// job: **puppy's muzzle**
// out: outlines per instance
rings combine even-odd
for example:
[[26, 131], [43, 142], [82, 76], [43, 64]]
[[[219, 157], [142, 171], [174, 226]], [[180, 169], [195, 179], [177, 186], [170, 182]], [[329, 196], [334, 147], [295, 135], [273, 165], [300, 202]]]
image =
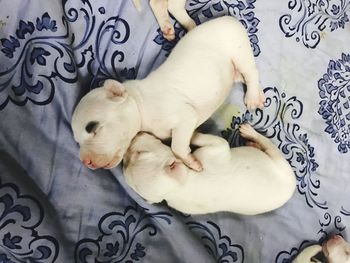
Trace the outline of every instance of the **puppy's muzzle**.
[[80, 158], [83, 164], [89, 168], [90, 169], [94, 170], [100, 168], [109, 169], [113, 168], [119, 164], [121, 160], [121, 158], [118, 151], [112, 158], [108, 157], [105, 155], [87, 154], [82, 154]]

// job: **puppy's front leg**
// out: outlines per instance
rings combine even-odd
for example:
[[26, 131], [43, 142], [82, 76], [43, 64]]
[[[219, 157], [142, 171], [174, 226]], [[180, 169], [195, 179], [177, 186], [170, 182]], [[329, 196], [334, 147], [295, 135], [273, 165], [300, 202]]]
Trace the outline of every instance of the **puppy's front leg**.
[[150, 5], [153, 12], [159, 25], [164, 37], [165, 38], [170, 41], [174, 39], [175, 37], [175, 31], [173, 26], [170, 22], [170, 17], [168, 11], [168, 0], [150, 0]]
[[191, 138], [195, 129], [197, 125], [197, 118], [191, 115], [187, 116], [187, 120], [179, 124], [176, 128], [172, 130], [172, 138], [171, 147], [174, 154], [179, 158], [190, 168], [196, 171], [201, 171], [202, 167], [201, 163], [191, 154], [190, 144]]

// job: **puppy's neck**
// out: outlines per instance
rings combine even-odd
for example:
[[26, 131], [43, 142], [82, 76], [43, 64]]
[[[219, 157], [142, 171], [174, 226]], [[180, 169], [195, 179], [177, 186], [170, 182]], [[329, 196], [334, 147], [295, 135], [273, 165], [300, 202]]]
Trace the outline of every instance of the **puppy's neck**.
[[145, 113], [143, 103], [142, 95], [138, 87], [139, 87], [138, 82], [140, 82], [140, 80], [133, 80], [131, 81], [125, 82], [124, 85], [127, 89], [129, 95], [131, 99], [133, 99], [136, 105], [138, 113], [139, 121], [139, 131], [144, 131], [145, 129], [145, 125], [143, 122], [143, 120], [147, 119], [145, 117]]

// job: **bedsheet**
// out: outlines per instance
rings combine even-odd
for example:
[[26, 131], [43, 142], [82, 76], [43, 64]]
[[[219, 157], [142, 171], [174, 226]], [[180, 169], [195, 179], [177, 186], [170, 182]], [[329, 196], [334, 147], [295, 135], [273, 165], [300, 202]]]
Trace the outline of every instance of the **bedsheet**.
[[73, 138], [70, 122], [73, 109], [82, 96], [108, 78], [124, 80], [144, 77], [162, 63], [176, 43], [186, 32], [174, 19], [177, 40], [169, 42], [163, 38], [147, 1], [142, 1], [142, 11], [138, 12], [130, 0], [10, 0], [0, 0], [0, 262], [95, 262], [210, 263], [214, 262], [283, 263], [290, 262], [300, 250], [309, 245], [321, 242], [334, 232], [349, 238], [350, 216], [350, 43], [350, 0], [286, 0], [282, 1], [230, 0], [188, 0], [186, 8], [198, 24], [219, 16], [228, 15], [237, 17], [247, 29], [260, 74], [261, 84], [267, 97], [266, 108], [249, 114], [243, 103], [243, 87], [236, 85], [227, 101], [203, 127], [209, 132], [222, 135], [232, 147], [242, 144], [236, 129], [243, 122], [249, 122], [278, 146], [292, 166], [297, 180], [297, 189], [291, 200], [280, 209], [257, 216], [243, 216], [231, 213], [218, 213], [198, 216], [182, 214], [168, 208], [165, 204], [149, 205], [126, 185], [120, 168], [92, 171], [83, 166], [78, 157], [78, 147]]

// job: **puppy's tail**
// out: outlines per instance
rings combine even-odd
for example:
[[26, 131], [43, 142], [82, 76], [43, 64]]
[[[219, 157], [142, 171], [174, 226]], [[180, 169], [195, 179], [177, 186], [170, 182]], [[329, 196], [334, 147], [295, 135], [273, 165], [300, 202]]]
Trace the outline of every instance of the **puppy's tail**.
[[141, 12], [142, 10], [142, 8], [140, 0], [132, 0], [134, 4], [134, 5], [138, 12]]

